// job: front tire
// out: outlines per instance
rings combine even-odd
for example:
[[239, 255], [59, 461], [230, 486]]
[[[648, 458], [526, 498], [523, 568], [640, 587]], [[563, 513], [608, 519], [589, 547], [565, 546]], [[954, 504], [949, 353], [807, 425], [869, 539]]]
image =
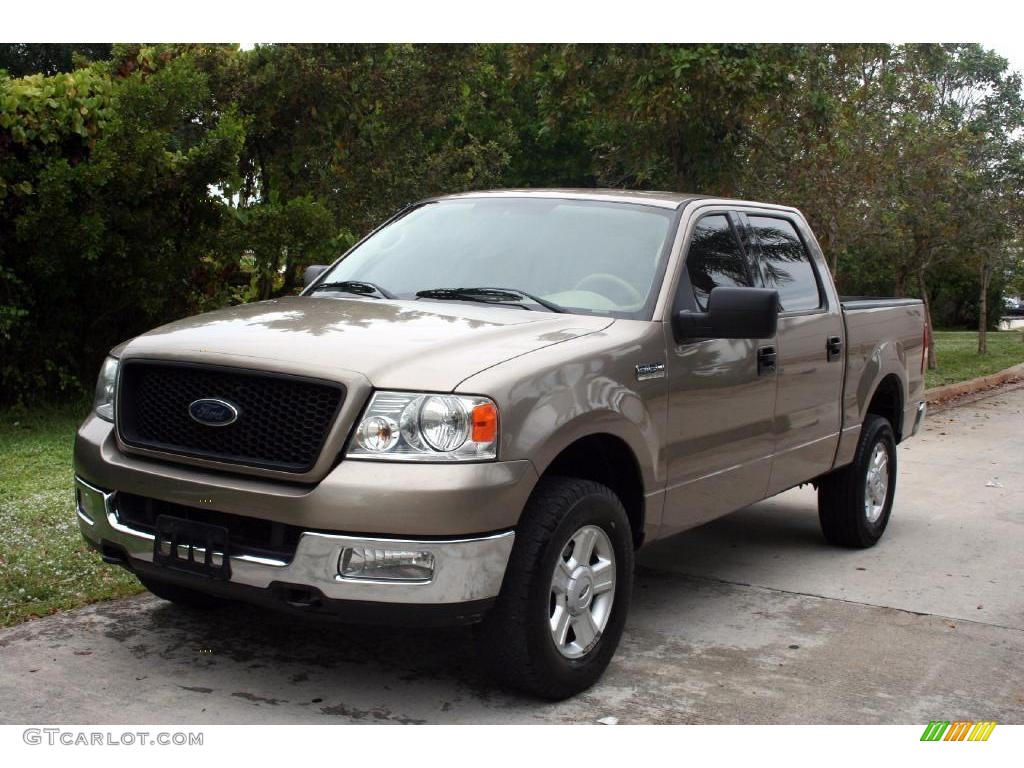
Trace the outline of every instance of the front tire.
[[609, 488], [593, 481], [564, 477], [543, 478], [528, 501], [521, 520], [500, 595], [477, 632], [479, 653], [493, 677], [503, 684], [549, 700], [561, 700], [591, 687], [607, 668], [623, 632], [633, 584], [633, 541], [629, 521], [621, 501]]
[[887, 527], [895, 495], [897, 464], [895, 435], [888, 419], [870, 414], [865, 421], [852, 463], [820, 479], [818, 493], [819, 519], [824, 536], [831, 544], [853, 548], [865, 548], [873, 546], [881, 537]]

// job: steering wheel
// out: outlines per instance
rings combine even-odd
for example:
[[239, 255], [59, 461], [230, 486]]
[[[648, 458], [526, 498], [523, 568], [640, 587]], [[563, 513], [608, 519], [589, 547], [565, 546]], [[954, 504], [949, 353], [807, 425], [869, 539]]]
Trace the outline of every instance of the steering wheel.
[[[643, 298], [637, 289], [625, 280], [615, 275], [608, 273], [593, 273], [583, 278], [574, 286], [574, 290], [590, 290], [605, 296], [621, 306], [637, 305], [641, 303]], [[600, 290], [601, 287], [610, 289], [610, 291]]]

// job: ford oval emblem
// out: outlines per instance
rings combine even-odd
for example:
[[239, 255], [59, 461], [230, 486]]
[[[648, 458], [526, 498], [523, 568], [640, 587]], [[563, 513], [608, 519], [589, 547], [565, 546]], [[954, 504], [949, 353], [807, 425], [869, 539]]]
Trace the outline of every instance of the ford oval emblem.
[[195, 421], [206, 426], [220, 427], [230, 425], [238, 419], [240, 412], [239, 408], [228, 401], [212, 398], [203, 398], [192, 402], [188, 409], [190, 417]]

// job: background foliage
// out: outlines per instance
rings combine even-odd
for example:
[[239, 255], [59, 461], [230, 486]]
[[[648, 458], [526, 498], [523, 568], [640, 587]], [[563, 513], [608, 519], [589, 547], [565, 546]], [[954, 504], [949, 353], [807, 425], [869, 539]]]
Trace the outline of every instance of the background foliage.
[[976, 45], [579, 45], [551, 46], [273, 45], [242, 52], [232, 45], [0, 45], [0, 403], [77, 394], [89, 384], [109, 347], [168, 319], [230, 303], [293, 292], [306, 265], [328, 261], [399, 207], [427, 195], [498, 186], [602, 186], [672, 189], [764, 199], [798, 206], [808, 214], [844, 293], [926, 296], [937, 326], [988, 326], [998, 316], [1004, 291], [1020, 291], [1024, 113], [1020, 80], [999, 56]]

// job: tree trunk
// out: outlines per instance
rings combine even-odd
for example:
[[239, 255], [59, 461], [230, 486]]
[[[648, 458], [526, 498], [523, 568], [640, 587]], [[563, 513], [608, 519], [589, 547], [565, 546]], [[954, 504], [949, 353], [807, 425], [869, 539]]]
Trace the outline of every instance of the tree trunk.
[[899, 269], [896, 274], [896, 278], [894, 290], [896, 298], [906, 298], [907, 273], [902, 269]]
[[837, 244], [839, 229], [838, 223], [834, 214], [829, 217], [826, 233], [827, 246], [825, 251], [828, 255], [833, 279], [837, 286], [838, 292], [838, 266], [839, 254]]
[[934, 330], [932, 323], [930, 309], [930, 303], [926, 287], [925, 278], [925, 269], [921, 268], [918, 272], [918, 287], [924, 305], [925, 315], [925, 321], [929, 330], [928, 337], [929, 342], [928, 355], [928, 370], [935, 370], [938, 368], [935, 349]]
[[[266, 300], [272, 297], [274, 281], [279, 269], [280, 257], [278, 256], [270, 260], [269, 269], [262, 271], [259, 278], [259, 300]], [[257, 264], [259, 263], [257, 256]]]
[[258, 283], [258, 290], [259, 300], [266, 300], [271, 297], [272, 285], [272, 276], [265, 274], [261, 274]]
[[297, 266], [293, 261], [289, 253], [285, 256], [284, 280], [280, 295], [287, 296], [293, 293], [298, 282], [298, 271]]
[[992, 269], [989, 262], [986, 258], [982, 263], [980, 270], [979, 318], [978, 323], [978, 354], [982, 355], [986, 355], [988, 351], [987, 346], [987, 318], [988, 308], [987, 295], [991, 279]]

